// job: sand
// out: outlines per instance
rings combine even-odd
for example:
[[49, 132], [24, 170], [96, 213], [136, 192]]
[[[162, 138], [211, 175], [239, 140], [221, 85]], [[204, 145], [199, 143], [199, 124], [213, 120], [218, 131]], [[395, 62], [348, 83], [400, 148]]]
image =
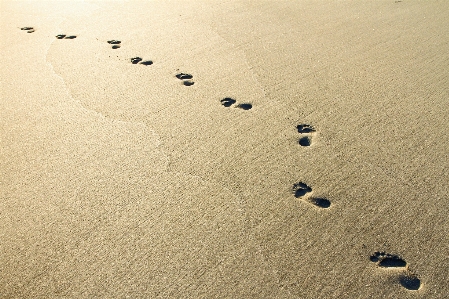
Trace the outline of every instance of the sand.
[[[449, 149], [449, 4], [444, 0], [290, 1], [1, 1], [0, 218], [0, 298], [446, 298], [449, 294]], [[130, 62], [135, 56], [142, 59], [138, 64]]]

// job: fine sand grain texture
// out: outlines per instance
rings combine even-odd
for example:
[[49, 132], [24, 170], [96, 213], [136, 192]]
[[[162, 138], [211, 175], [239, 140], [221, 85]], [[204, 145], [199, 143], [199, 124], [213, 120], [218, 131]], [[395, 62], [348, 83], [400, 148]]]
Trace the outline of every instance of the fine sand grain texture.
[[442, 0], [409, 0], [187, 1], [2, 1], [1, 6], [0, 213], [0, 298], [447, 298], [449, 294], [449, 71], [449, 2]]

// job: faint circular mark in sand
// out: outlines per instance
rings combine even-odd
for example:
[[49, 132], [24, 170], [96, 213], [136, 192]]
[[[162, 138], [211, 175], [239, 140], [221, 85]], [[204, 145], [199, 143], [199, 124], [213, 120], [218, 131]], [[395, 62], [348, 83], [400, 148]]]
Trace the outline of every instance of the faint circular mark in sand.
[[331, 203], [328, 199], [324, 198], [316, 198], [313, 197], [308, 199], [308, 201], [314, 205], [321, 208], [329, 208], [331, 204]]
[[247, 103], [244, 103], [237, 105], [237, 107], [244, 110], [248, 110], [252, 109], [252, 104]]
[[299, 139], [298, 143], [302, 146], [310, 146], [311, 144], [311, 139], [308, 137], [303, 137]]
[[153, 63], [153, 61], [149, 60], [145, 61], [143, 61], [139, 63], [147, 66], [154, 64]]
[[405, 288], [409, 290], [419, 290], [421, 286], [421, 282], [419, 278], [416, 275], [408, 273], [407, 274], [401, 275], [399, 278], [399, 283]]

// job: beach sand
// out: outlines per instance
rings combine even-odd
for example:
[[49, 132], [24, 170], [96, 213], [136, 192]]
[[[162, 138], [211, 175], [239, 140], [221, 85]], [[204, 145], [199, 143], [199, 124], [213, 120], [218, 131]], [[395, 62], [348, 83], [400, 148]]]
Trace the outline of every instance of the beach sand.
[[[449, 3], [443, 0], [291, 1], [1, 1], [0, 218], [0, 298], [447, 298], [449, 294], [449, 124]], [[143, 59], [137, 63], [130, 62], [135, 56]]]

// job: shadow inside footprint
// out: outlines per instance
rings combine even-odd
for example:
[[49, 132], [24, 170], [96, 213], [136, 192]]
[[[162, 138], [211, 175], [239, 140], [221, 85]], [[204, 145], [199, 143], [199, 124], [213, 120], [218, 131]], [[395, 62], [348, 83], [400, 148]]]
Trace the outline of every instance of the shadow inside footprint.
[[310, 187], [306, 184], [302, 182], [300, 182], [293, 185], [293, 191], [296, 198], [302, 197], [303, 196], [308, 193], [312, 191], [312, 188]]
[[121, 47], [120, 45], [114, 45], [113, 44], [112, 49], [117, 49]]
[[176, 79], [177, 78], [181, 80], [188, 80], [193, 78], [194, 77], [190, 74], [180, 73], [176, 75]]
[[298, 140], [300, 141], [298, 143], [302, 146], [310, 146], [311, 144], [311, 139], [308, 137], [304, 137]]
[[223, 106], [228, 107], [229, 107], [236, 103], [236, 100], [231, 98], [225, 98], [220, 101], [221, 102]]
[[132, 64], [136, 64], [140, 62], [141, 60], [142, 62], [142, 58], [138, 57], [133, 57], [135, 58], [131, 58], [131, 62]]
[[316, 131], [314, 127], [310, 125], [306, 124], [300, 124], [302, 125], [298, 125], [297, 128], [298, 132], [302, 134], [307, 133], [311, 133]]
[[401, 285], [405, 288], [409, 290], [417, 290], [420, 288], [421, 284], [421, 282], [419, 278], [412, 274], [407, 274], [400, 276], [399, 281]]
[[153, 61], [149, 60], [145, 61], [142, 61], [141, 64], [145, 65], [149, 66], [147, 65], [152, 65], [153, 63]]
[[329, 208], [331, 204], [331, 203], [328, 199], [324, 198], [309, 198], [308, 201], [318, 207], [323, 208]]
[[238, 105], [237, 106], [237, 107], [242, 109], [244, 110], [248, 110], [252, 109], [252, 104], [247, 103], [243, 103]]
[[194, 83], [193, 81], [185, 81], [184, 80], [183, 85], [187, 86], [191, 86], [195, 84]]
[[389, 268], [392, 267], [404, 267], [406, 266], [406, 262], [398, 257], [394, 256], [392, 257], [387, 257], [382, 259], [378, 264], [378, 266], [383, 267]]
[[74, 39], [78, 36], [67, 36], [63, 39]]

